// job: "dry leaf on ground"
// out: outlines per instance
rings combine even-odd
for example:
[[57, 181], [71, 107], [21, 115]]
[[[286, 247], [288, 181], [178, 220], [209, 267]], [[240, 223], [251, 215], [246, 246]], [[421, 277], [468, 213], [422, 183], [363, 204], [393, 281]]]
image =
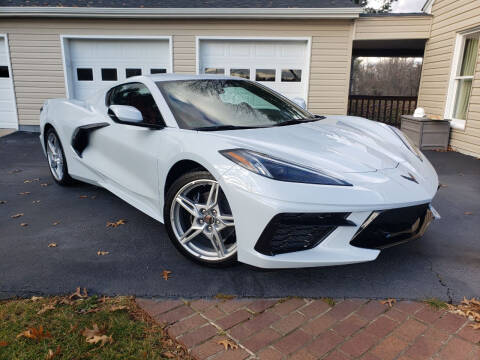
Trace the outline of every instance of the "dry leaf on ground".
[[88, 198], [88, 195], [80, 195], [79, 197], [80, 199], [84, 199]]
[[25, 214], [23, 213], [17, 213], [19, 214], [12, 215], [11, 218], [18, 218], [23, 216]]
[[170, 277], [171, 271], [167, 270], [163, 270], [162, 275], [162, 277], [166, 280], [168, 280]]
[[48, 305], [44, 305], [44, 307], [36, 313], [39, 315], [40, 315], [50, 310], [54, 310], [55, 308], [55, 304], [46, 304]]
[[463, 213], [465, 214], [463, 215], [473, 215], [473, 212], [467, 211]]
[[55, 352], [53, 350], [49, 349], [47, 354], [46, 356], [46, 360], [50, 360], [54, 359], [58, 354], [59, 356], [61, 352], [61, 348], [62, 347], [58, 346]]
[[100, 335], [102, 336], [95, 336], [86, 339], [86, 342], [92, 344], [98, 344], [100, 341], [100, 347], [102, 347], [107, 343], [113, 343], [113, 339], [111, 335], [110, 336], [104, 335]]
[[88, 292], [87, 294], [86, 288], [83, 288], [83, 292], [82, 292], [80, 287], [77, 287], [76, 291], [72, 294], [69, 297], [70, 300], [73, 300], [75, 298], [87, 298], [88, 296]]
[[449, 312], [463, 316], [473, 321], [477, 323], [469, 325], [476, 330], [480, 330], [480, 300], [475, 298], [469, 299], [464, 298], [462, 302], [458, 305], [447, 304]]
[[40, 183], [41, 187], [46, 187], [50, 184], [46, 183], [42, 183], [41, 185]]
[[49, 243], [48, 246], [49, 248], [56, 247], [57, 247], [57, 243]]
[[225, 350], [231, 349], [234, 350], [238, 348], [238, 345], [231, 341], [232, 340], [227, 339], [218, 341], [219, 346], [220, 345], [223, 345]]
[[9, 343], [5, 341], [0, 341], [0, 347], [4, 347], [8, 346]]
[[111, 306], [109, 310], [111, 312], [113, 312], [117, 311], [124, 310], [128, 309], [128, 307], [124, 305], [113, 305], [115, 306]]
[[32, 296], [31, 299], [31, 301], [35, 302], [39, 300], [43, 299], [43, 297], [36, 296]]
[[161, 355], [169, 359], [172, 359], [176, 357], [177, 356], [170, 351], [166, 351], [168, 352], [165, 352]]
[[24, 331], [17, 335], [17, 338], [23, 337], [35, 340], [40, 340], [46, 338], [52, 338], [51, 334], [47, 331], [44, 332], [43, 326], [41, 325], [37, 328], [29, 328], [28, 330]]
[[393, 304], [396, 303], [396, 299], [391, 298], [387, 299], [379, 302], [384, 305], [388, 305], [390, 308], [393, 307]]
[[20, 226], [24, 227], [28, 226], [28, 223], [21, 223]]
[[61, 223], [58, 221], [56, 221], [51, 224], [54, 226], [55, 226]]
[[108, 251], [104, 251], [101, 250], [97, 251], [97, 256], [102, 256], [109, 255], [109, 252]]
[[86, 328], [82, 331], [81, 335], [87, 338], [90, 338], [94, 336], [101, 335], [100, 329], [96, 323], [93, 323], [92, 325], [92, 329]]
[[31, 193], [27, 191], [25, 192], [21, 192], [17, 194], [19, 195], [28, 195]]
[[111, 227], [115, 228], [121, 225], [124, 225], [126, 222], [126, 220], [122, 219], [120, 219], [115, 222], [107, 222], [106, 225], [107, 228]]
[[41, 202], [40, 200], [36, 200], [32, 201], [32, 204], [37, 204]]

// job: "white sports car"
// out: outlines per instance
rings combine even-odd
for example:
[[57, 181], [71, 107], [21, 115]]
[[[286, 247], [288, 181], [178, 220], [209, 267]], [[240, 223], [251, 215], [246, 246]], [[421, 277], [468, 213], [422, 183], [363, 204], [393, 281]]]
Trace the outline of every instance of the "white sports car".
[[227, 265], [237, 260], [254, 266], [266, 268], [309, 267], [365, 262], [376, 259], [381, 249], [420, 237], [437, 214], [430, 204], [438, 188], [437, 174], [425, 156], [397, 128], [357, 117], [312, 115], [294, 102], [255, 82], [232, 77], [204, 76], [157, 75], [132, 77], [97, 94], [88, 101], [56, 99], [46, 101], [41, 110], [41, 140], [53, 178], [62, 186], [76, 179], [103, 187], [164, 224], [173, 244], [189, 258], [206, 265]]

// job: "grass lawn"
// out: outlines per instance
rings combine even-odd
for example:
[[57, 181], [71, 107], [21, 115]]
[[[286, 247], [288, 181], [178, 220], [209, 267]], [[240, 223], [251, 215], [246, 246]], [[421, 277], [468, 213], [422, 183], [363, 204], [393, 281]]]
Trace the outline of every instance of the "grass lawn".
[[78, 360], [83, 359], [190, 359], [183, 348], [169, 338], [161, 327], [155, 324], [136, 305], [132, 298], [126, 297], [107, 298], [89, 297], [80, 291], [70, 296], [47, 298], [38, 298], [4, 301], [0, 301], [0, 359], [4, 360], [23, 359], [27, 360], [58, 359]]

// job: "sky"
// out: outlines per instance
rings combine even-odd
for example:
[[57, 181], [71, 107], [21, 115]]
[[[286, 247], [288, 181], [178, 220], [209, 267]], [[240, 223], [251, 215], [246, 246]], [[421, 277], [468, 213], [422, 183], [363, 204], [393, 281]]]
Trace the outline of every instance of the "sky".
[[[397, 0], [399, 1], [393, 3], [392, 8], [393, 12], [420, 12], [426, 0]], [[369, 5], [373, 7], [375, 7], [382, 3], [382, 0], [369, 0]]]

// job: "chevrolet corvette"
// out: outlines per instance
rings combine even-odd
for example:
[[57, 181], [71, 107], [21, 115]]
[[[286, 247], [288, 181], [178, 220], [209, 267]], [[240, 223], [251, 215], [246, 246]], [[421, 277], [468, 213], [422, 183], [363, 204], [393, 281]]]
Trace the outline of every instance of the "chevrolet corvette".
[[439, 186], [437, 174], [428, 160], [398, 128], [357, 117], [315, 115], [305, 110], [298, 99], [291, 100], [258, 83], [234, 77], [166, 74], [132, 77], [94, 94], [89, 100], [47, 99], [41, 110], [41, 142], [53, 178], [59, 185], [67, 185], [76, 180], [100, 186], [162, 223], [175, 247], [188, 258], [208, 266], [227, 266], [237, 261], [264, 268], [284, 268], [341, 265], [375, 260], [382, 249], [421, 237], [433, 219], [439, 216], [431, 204]]

